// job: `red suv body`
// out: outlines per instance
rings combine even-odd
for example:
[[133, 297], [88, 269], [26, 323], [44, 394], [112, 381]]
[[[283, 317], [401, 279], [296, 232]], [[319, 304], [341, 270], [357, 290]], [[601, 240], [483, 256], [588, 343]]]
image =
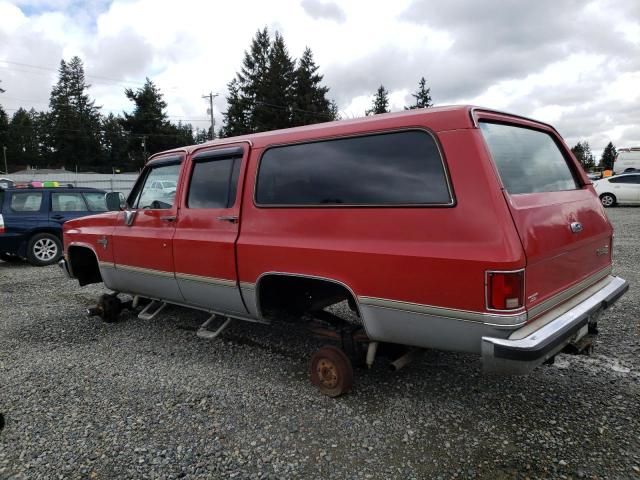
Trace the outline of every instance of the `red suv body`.
[[[486, 371], [524, 373], [592, 331], [600, 314], [629, 288], [625, 280], [611, 275], [612, 228], [589, 180], [554, 127], [522, 117], [465, 106], [423, 109], [230, 138], [153, 155], [121, 211], [70, 221], [64, 227], [66, 258], [62, 266], [82, 284], [102, 281], [109, 289], [252, 321], [265, 321], [282, 311], [301, 313], [346, 300], [359, 316], [368, 340], [481, 354]], [[176, 192], [154, 193], [144, 186], [160, 180], [176, 180]]]

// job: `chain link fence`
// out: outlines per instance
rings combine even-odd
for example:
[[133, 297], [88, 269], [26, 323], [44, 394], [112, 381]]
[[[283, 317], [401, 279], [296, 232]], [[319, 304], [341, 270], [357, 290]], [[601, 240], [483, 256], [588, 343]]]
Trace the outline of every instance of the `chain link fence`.
[[72, 185], [75, 187], [86, 187], [95, 188], [107, 191], [118, 191], [127, 194], [130, 192], [138, 176], [138, 173], [130, 173], [109, 175], [109, 174], [63, 173], [40, 173], [36, 171], [32, 173], [26, 173], [12, 174], [8, 175], [9, 179], [16, 183], [27, 183], [32, 182], [57, 181], [61, 186], [68, 185]]

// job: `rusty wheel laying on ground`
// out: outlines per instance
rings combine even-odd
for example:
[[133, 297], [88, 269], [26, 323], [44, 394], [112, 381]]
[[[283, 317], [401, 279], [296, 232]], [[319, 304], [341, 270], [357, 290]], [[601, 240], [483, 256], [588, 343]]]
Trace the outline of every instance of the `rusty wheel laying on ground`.
[[353, 370], [351, 362], [345, 353], [340, 349], [334, 346], [324, 346], [314, 353], [311, 360], [311, 369], [310, 374], [312, 383], [318, 387], [321, 393], [331, 397], [336, 397], [347, 392], [351, 389], [353, 382]]

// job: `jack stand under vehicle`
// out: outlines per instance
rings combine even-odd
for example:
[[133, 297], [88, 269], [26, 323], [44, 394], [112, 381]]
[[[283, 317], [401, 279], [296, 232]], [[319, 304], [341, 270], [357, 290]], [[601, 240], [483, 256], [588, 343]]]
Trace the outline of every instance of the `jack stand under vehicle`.
[[87, 316], [99, 316], [104, 321], [108, 323], [112, 323], [117, 321], [120, 313], [124, 309], [132, 309], [132, 302], [131, 300], [123, 302], [118, 298], [118, 291], [111, 294], [105, 294], [100, 297], [96, 306], [92, 308], [87, 309]]

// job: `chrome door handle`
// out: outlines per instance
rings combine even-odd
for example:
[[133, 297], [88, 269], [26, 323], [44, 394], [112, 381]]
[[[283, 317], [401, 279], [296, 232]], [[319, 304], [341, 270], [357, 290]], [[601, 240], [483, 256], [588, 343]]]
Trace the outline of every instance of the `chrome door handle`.
[[167, 216], [161, 216], [160, 219], [165, 222], [173, 222], [177, 219], [176, 215], [169, 215]]
[[239, 218], [240, 217], [231, 215], [232, 216], [221, 216], [217, 217], [217, 220], [220, 221], [225, 221], [229, 222], [233, 224], [237, 224], [239, 220]]

